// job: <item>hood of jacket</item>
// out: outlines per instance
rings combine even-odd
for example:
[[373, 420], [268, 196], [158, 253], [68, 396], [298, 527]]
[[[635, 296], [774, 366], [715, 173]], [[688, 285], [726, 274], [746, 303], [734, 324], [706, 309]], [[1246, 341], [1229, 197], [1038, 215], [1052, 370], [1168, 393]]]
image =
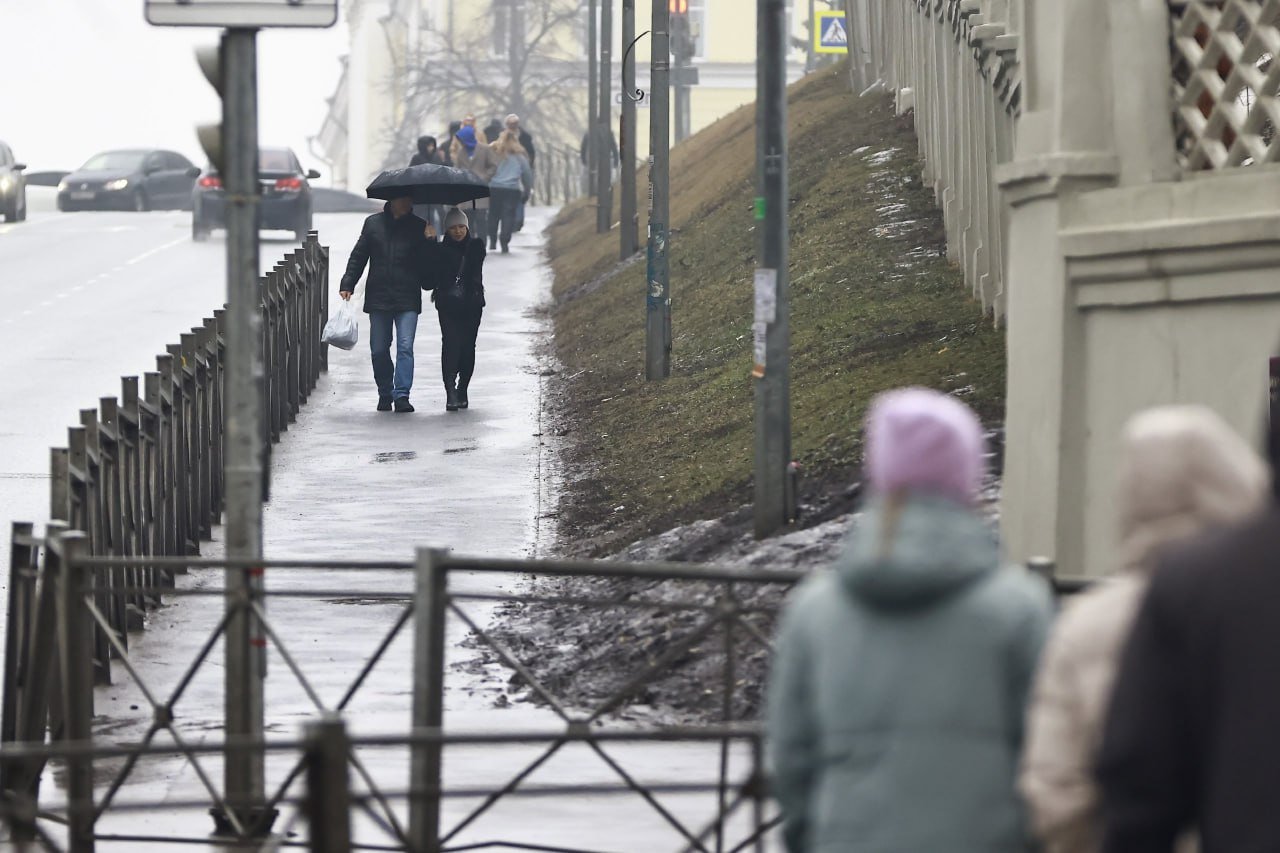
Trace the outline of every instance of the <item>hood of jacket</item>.
[[1239, 523], [1263, 507], [1271, 481], [1267, 466], [1242, 438], [1214, 412], [1200, 405], [1158, 406], [1135, 415], [1124, 428], [1117, 500], [1122, 568], [1148, 571], [1155, 562], [1155, 552], [1172, 542], [1195, 536], [1208, 528]]
[[898, 610], [925, 608], [958, 593], [998, 568], [999, 552], [994, 534], [973, 511], [952, 500], [936, 496], [917, 495], [891, 498], [874, 497], [849, 535], [835, 568], [844, 588], [857, 599], [876, 608]]

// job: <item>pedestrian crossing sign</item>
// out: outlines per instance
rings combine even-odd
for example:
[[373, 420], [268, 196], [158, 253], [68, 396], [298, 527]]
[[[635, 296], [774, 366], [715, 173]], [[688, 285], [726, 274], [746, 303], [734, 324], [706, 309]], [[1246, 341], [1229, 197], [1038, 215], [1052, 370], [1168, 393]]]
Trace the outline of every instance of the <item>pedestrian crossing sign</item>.
[[814, 32], [814, 52], [829, 54], [846, 54], [848, 50], [848, 38], [845, 15], [845, 11], [817, 11]]

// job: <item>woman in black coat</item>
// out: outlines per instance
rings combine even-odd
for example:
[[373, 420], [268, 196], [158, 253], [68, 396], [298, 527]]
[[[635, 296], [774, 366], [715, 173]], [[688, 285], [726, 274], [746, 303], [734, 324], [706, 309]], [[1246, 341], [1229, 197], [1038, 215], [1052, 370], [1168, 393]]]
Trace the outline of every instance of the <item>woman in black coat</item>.
[[440, 242], [434, 246], [432, 265], [434, 273], [426, 286], [434, 288], [433, 300], [437, 310], [442, 336], [442, 371], [446, 394], [446, 411], [469, 408], [468, 387], [475, 368], [475, 346], [484, 306], [483, 265], [486, 254], [484, 240], [469, 234], [467, 216], [455, 206], [444, 217], [445, 234]]

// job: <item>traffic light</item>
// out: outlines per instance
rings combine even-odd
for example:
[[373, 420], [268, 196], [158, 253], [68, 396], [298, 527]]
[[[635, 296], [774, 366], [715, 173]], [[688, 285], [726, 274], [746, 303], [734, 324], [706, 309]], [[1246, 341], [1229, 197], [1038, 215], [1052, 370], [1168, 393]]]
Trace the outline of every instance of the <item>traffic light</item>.
[[696, 53], [696, 42], [689, 16], [688, 0], [667, 0], [670, 14], [670, 36], [671, 52], [677, 59], [677, 65], [687, 65]]
[[[203, 74], [217, 92], [220, 98], [225, 98], [224, 64], [222, 60], [222, 48], [220, 44], [215, 46], [204, 46], [196, 49], [196, 60]], [[202, 148], [215, 168], [221, 174], [225, 174], [223, 135], [222, 122], [198, 125], [196, 130], [198, 139]]]

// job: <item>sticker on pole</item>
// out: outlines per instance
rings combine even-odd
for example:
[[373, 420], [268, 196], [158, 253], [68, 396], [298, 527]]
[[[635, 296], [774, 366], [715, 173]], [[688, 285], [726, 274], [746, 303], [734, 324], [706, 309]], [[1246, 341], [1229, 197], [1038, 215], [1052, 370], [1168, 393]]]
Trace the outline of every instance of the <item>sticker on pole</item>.
[[756, 324], [763, 323], [767, 324], [776, 322], [777, 294], [777, 269], [759, 268], [755, 270], [754, 283], [754, 293], [755, 297], [754, 318]]
[[145, 18], [149, 24], [160, 26], [201, 26], [231, 28], [295, 27], [325, 28], [336, 24], [338, 16], [338, 0], [145, 0]]
[[843, 54], [848, 53], [848, 38], [845, 11], [817, 11], [814, 32], [814, 53]]
[[777, 269], [759, 268], [755, 271], [754, 282], [754, 314], [753, 333], [754, 367], [751, 375], [757, 378], [764, 378], [767, 361], [767, 338], [768, 326], [777, 320]]
[[753, 324], [753, 336], [754, 366], [751, 375], [756, 378], [763, 378], [765, 374], [767, 354], [767, 324], [758, 322]]

